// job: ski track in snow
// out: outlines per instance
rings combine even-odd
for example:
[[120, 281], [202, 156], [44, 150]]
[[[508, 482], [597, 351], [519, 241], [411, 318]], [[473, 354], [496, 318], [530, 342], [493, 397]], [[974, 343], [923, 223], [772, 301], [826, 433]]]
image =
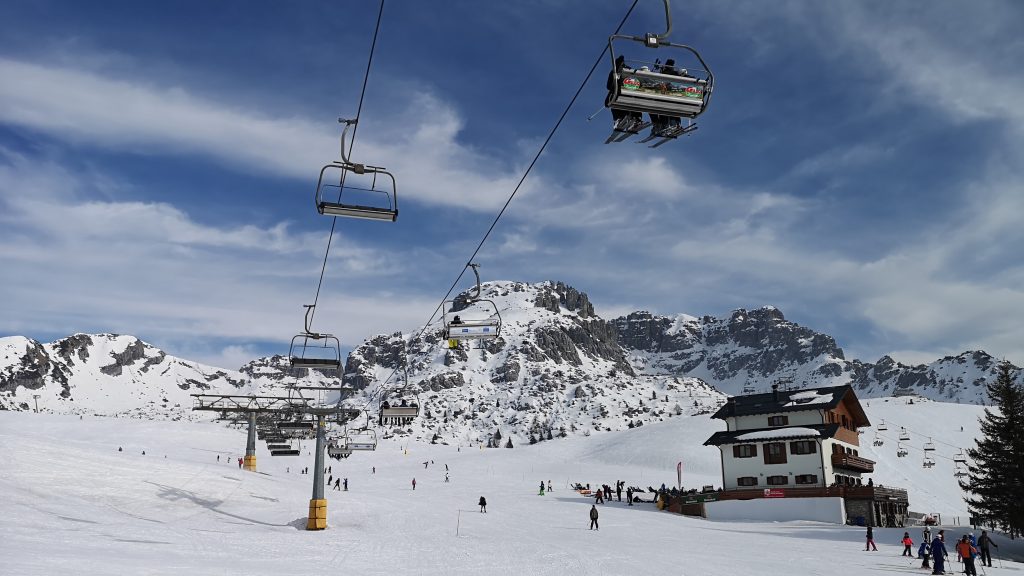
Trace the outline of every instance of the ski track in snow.
[[[643, 574], [833, 574], [839, 565], [870, 574], [918, 571], [919, 561], [900, 558], [902, 529], [875, 529], [879, 552], [863, 552], [864, 529], [816, 523], [711, 522], [657, 511], [651, 504], [629, 507], [617, 502], [600, 505], [600, 531], [588, 531], [590, 501], [567, 489], [567, 482], [612, 483], [619, 479], [643, 487], [675, 483], [675, 461], [684, 460], [684, 485], [721, 484], [718, 451], [700, 444], [724, 424], [703, 416], [677, 418], [631, 430], [558, 440], [512, 449], [488, 449], [383, 441], [377, 451], [328, 462], [334, 476], [349, 477], [350, 492], [327, 490], [330, 529], [319, 533], [303, 530], [313, 477], [297, 473], [312, 462], [312, 442], [304, 442], [302, 457], [271, 458], [263, 443], [257, 444], [258, 473], [240, 471], [236, 463], [245, 442], [244, 432], [214, 424], [0, 412], [0, 521], [2, 574], [291, 574], [315, 572], [365, 574], [548, 574], [552, 575]], [[871, 399], [866, 411], [876, 426], [883, 417], [889, 427], [883, 447], [872, 447], [873, 429], [863, 434], [861, 455], [877, 460], [875, 482], [909, 487], [912, 511], [941, 512], [945, 518], [966, 515], [948, 458], [975, 436], [982, 407], [919, 401], [912, 406], [903, 399]], [[1004, 566], [987, 569], [989, 574], [1017, 574], [1024, 566], [1006, 559], [1024, 559], [1024, 544], [997, 539]], [[930, 433], [938, 446], [935, 469], [922, 469], [920, 445]], [[899, 460], [894, 449], [900, 424], [912, 431], [911, 456]], [[536, 495], [539, 482], [551, 480], [556, 489], [545, 496]], [[478, 513], [478, 496], [487, 496], [488, 514]], [[450, 466], [451, 483], [444, 483], [444, 463]], [[909, 529], [916, 542], [921, 530]], [[953, 526], [951, 536], [967, 529]]]

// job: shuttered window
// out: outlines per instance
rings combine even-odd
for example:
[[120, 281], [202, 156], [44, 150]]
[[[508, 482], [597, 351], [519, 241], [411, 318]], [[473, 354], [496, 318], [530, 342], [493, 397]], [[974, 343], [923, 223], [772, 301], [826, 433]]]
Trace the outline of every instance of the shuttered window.
[[785, 443], [766, 443], [764, 446], [764, 460], [765, 464], [781, 464], [787, 462], [786, 451], [786, 447]]
[[787, 485], [789, 482], [788, 476], [778, 475], [768, 476], [766, 480], [768, 485]]
[[794, 441], [790, 443], [790, 452], [795, 455], [812, 454], [817, 453], [816, 446], [816, 442], [812, 441]]
[[758, 479], [755, 477], [740, 477], [736, 479], [739, 486], [756, 486], [758, 483]]
[[733, 456], [736, 458], [749, 458], [757, 456], [757, 446], [754, 444], [733, 445]]

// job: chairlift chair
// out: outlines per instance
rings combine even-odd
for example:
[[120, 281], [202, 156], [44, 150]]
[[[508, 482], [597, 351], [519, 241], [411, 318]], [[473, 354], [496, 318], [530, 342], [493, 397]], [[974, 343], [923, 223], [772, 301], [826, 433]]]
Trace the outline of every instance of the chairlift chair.
[[[493, 310], [493, 314], [486, 318], [464, 319], [454, 311], [454, 300], [444, 301], [444, 338], [448, 341], [451, 348], [457, 347], [459, 341], [482, 340], [493, 339], [500, 335], [501, 323], [501, 316], [496, 305], [492, 300], [481, 298], [481, 285], [478, 269], [480, 265], [473, 263], [467, 264], [474, 272], [476, 283], [473, 294], [467, 298], [469, 303], [484, 302], [488, 303]], [[464, 310], [458, 311], [464, 313]]]
[[876, 446], [883, 446], [884, 442], [882, 438], [876, 433], [874, 438], [873, 441], [873, 445]]
[[382, 402], [380, 410], [380, 425], [406, 425], [411, 423], [419, 414], [419, 403], [415, 400], [411, 402], [403, 399], [399, 404], [393, 405], [387, 401]]
[[362, 219], [394, 222], [398, 216], [396, 183], [393, 175], [382, 167], [350, 162], [346, 148], [346, 137], [348, 130], [356, 124], [356, 120], [339, 119], [345, 126], [341, 138], [341, 160], [329, 163], [321, 169], [316, 189], [315, 202], [318, 212], [324, 215], [349, 217]]
[[[654, 148], [698, 128], [692, 121], [706, 110], [713, 90], [714, 76], [700, 54], [690, 46], [669, 42], [667, 38], [672, 29], [669, 1], [664, 0], [667, 29], [663, 34], [648, 33], [643, 36], [615, 34], [609, 37], [609, 52], [612, 63], [608, 94], [604, 105], [613, 111], [613, 133], [605, 142], [622, 142], [658, 120], [663, 120], [642, 143], [659, 139], [650, 147]], [[645, 47], [666, 49], [673, 53], [689, 53], [695, 56], [701, 67], [678, 68], [674, 65], [662, 65], [657, 61], [653, 63], [634, 60], [619, 62], [615, 50], [616, 41], [641, 42]], [[642, 113], [650, 115], [651, 122], [644, 123]], [[685, 127], [681, 121], [682, 117], [688, 119]]]
[[924, 442], [923, 449], [925, 452], [931, 452], [936, 450], [935, 446], [931, 439], [931, 437], [929, 437], [929, 441], [925, 443]]
[[884, 420], [882, 420], [877, 427], [878, 432], [879, 431], [887, 431], [888, 429], [887, 425]]
[[907, 449], [900, 443], [898, 441], [897, 452], [897, 456], [900, 458], [906, 457], [909, 453]]
[[364, 429], [366, 430], [346, 431], [346, 444], [349, 449], [355, 451], [375, 451], [377, 444], [377, 437], [375, 431], [371, 429]]
[[933, 459], [929, 456], [925, 455], [923, 462], [923, 467], [926, 468], [930, 468], [934, 467], [935, 463], [934, 459]]
[[953, 459], [955, 464], [966, 464], [967, 460], [966, 454], [964, 452], [962, 447], [959, 452], [954, 455]]
[[901, 427], [901, 431], [899, 436], [899, 440], [904, 441], [908, 441], [910, 440], [910, 436], [908, 431], [907, 431], [905, 427]]
[[335, 439], [330, 442], [327, 447], [327, 453], [329, 457], [336, 459], [348, 458], [354, 451], [344, 443], [342, 439]]
[[333, 335], [317, 333], [310, 331], [310, 315], [316, 305], [303, 305], [306, 309], [304, 328], [304, 333], [294, 336], [291, 341], [289, 352], [290, 366], [294, 369], [302, 368], [335, 371], [339, 373], [342, 369], [340, 340]]

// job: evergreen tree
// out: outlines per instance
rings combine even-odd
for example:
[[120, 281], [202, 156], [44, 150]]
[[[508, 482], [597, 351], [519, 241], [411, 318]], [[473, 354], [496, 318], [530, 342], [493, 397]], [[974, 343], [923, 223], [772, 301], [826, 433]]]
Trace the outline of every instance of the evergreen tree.
[[532, 445], [537, 443], [537, 441], [536, 437], [532, 434], [530, 434], [529, 439], [529, 444], [531, 444]]
[[509, 437], [507, 443], [506, 442], [505, 448], [513, 448], [513, 445], [511, 437]]
[[553, 438], [552, 429], [550, 428], [547, 429], [547, 434], [546, 439], [548, 440], [552, 440]]
[[985, 522], [1000, 525], [1010, 533], [1011, 537], [1024, 533], [1024, 390], [1013, 381], [1010, 364], [1004, 361], [999, 366], [996, 380], [986, 386], [993, 409], [986, 408], [980, 421], [982, 437], [975, 448], [966, 451], [974, 463], [969, 473], [968, 481], [960, 481], [961, 488], [974, 497], [965, 498], [972, 515], [979, 517]]

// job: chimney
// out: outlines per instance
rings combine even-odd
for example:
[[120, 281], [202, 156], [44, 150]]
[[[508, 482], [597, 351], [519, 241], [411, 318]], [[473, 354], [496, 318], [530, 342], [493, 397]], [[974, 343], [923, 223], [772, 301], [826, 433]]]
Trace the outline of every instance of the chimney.
[[779, 394], [778, 390], [779, 386], [776, 382], [772, 386], [773, 401], [778, 401], [779, 399]]

